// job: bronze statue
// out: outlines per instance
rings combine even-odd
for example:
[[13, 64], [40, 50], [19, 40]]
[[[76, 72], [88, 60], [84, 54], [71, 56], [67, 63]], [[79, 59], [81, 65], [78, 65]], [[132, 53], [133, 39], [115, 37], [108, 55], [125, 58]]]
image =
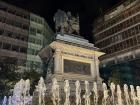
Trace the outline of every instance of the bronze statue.
[[63, 34], [65, 33], [72, 34], [75, 32], [77, 33], [75, 34], [79, 34], [79, 18], [72, 17], [71, 12], [69, 12], [65, 13], [65, 12], [59, 9], [57, 12], [56, 14], [55, 12], [54, 19], [56, 32]]
[[67, 22], [68, 18], [65, 12], [60, 10], [60, 8], [55, 15], [54, 18], [55, 26], [56, 32], [59, 32], [63, 34], [65, 29], [67, 26]]

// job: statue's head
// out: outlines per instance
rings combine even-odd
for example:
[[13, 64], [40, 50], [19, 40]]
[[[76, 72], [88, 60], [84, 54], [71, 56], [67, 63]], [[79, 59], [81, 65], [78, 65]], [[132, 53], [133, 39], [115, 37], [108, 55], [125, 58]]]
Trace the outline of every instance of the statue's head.
[[68, 18], [70, 15], [71, 17], [71, 12], [69, 10], [67, 13]]

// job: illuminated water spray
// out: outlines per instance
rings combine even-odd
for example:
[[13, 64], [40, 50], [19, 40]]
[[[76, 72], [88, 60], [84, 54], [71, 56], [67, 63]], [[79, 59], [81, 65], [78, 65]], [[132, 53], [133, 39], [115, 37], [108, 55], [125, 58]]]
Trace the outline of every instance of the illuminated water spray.
[[128, 87], [125, 83], [124, 86], [124, 93], [126, 104], [127, 105], [131, 105], [130, 99], [128, 91]]
[[107, 105], [107, 100], [109, 96], [108, 93], [108, 91], [107, 86], [104, 82], [102, 86], [103, 88], [103, 94], [102, 105]]
[[38, 103], [39, 101], [39, 105], [45, 105], [45, 98], [44, 100], [46, 91], [46, 86], [44, 82], [44, 79], [41, 77], [39, 81], [37, 87], [36, 85], [36, 90], [38, 93], [39, 99]]
[[59, 93], [60, 95], [59, 90], [59, 86], [57, 81], [54, 77], [52, 81], [53, 82], [52, 87], [52, 92], [51, 90], [52, 94], [52, 97], [53, 105], [59, 105], [60, 101], [60, 97]]
[[65, 80], [64, 88], [65, 96], [65, 101], [64, 105], [70, 105], [70, 98], [69, 100], [70, 94], [70, 90], [69, 81], [67, 80]]
[[115, 105], [115, 84], [113, 83], [112, 82], [110, 86], [111, 92], [112, 104]]
[[75, 94], [76, 98], [76, 105], [81, 105], [81, 89], [80, 82], [78, 81], [75, 82], [76, 90]]
[[97, 83], [95, 81], [93, 84], [93, 88], [94, 100], [94, 104], [97, 105], [98, 103], [99, 94], [98, 93]]
[[91, 93], [89, 87], [89, 82], [87, 81], [85, 81], [85, 92], [84, 97], [85, 101], [85, 105], [90, 105], [90, 97]]

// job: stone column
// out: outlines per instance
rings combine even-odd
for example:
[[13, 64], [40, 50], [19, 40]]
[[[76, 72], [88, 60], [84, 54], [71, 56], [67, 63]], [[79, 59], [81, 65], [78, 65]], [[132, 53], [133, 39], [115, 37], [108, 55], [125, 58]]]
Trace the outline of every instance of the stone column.
[[61, 51], [58, 49], [55, 50], [54, 61], [54, 73], [58, 74], [62, 73], [61, 66], [62, 66], [61, 63]]
[[96, 79], [97, 85], [99, 90], [102, 90], [102, 80], [100, 76], [99, 69], [99, 61], [98, 56], [95, 56], [94, 60], [95, 58], [95, 65], [96, 75]]
[[94, 56], [91, 64], [91, 74], [94, 79], [96, 79], [97, 71], [96, 73], [96, 68], [95, 61]]
[[97, 79], [100, 78], [99, 67], [99, 60], [97, 56], [95, 56], [95, 65], [96, 75]]

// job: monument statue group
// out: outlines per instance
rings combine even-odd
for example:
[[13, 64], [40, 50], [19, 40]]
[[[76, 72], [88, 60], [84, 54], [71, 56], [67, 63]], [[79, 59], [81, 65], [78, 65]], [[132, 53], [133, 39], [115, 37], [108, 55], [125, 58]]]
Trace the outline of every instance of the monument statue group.
[[56, 32], [63, 34], [66, 33], [70, 34], [75, 33], [79, 34], [79, 17], [78, 16], [76, 17], [72, 17], [71, 12], [69, 12], [65, 13], [65, 12], [59, 9], [55, 15], [54, 18]]
[[56, 31], [56, 35], [55, 40], [46, 47], [41, 50], [39, 54], [41, 58], [47, 60], [45, 61], [50, 61], [47, 69], [46, 80], [48, 84], [51, 84], [54, 77], [55, 78], [56, 78], [60, 84], [64, 81], [67, 80], [69, 80], [71, 84], [77, 80], [81, 81], [81, 82], [86, 80], [93, 83], [93, 82], [97, 82], [98, 85], [101, 85], [102, 81], [99, 74], [99, 62], [98, 57], [104, 54], [104, 53], [97, 51], [100, 50], [87, 40], [83, 38], [83, 37], [79, 35], [79, 17], [76, 17], [72, 16], [70, 12], [67, 12], [67, 13], [61, 10], [58, 10], [56, 14], [54, 16], [55, 27]]

